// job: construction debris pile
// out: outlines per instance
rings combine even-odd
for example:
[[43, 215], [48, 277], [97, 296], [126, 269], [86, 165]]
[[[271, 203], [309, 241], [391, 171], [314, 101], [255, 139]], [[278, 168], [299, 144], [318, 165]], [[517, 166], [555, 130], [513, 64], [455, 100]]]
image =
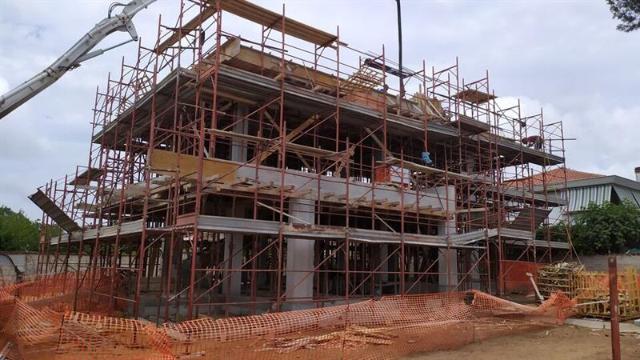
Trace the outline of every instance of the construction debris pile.
[[[75, 359], [79, 358], [106, 359], [183, 359], [187, 358], [220, 359], [229, 357], [247, 359], [391, 359], [417, 352], [454, 348], [485, 338], [549, 327], [562, 322], [574, 306], [569, 299], [557, 294], [537, 308], [510, 302], [478, 291], [458, 292], [409, 296], [392, 296], [331, 307], [220, 319], [207, 318], [157, 325], [144, 320], [125, 319], [103, 312], [106, 307], [86, 292], [76, 298], [70, 285], [79, 280], [76, 274], [63, 274], [0, 288], [0, 359]], [[108, 284], [112, 279], [89, 273], [102, 284]], [[86, 312], [68, 311], [74, 301]]]
[[277, 338], [273, 340], [272, 344], [266, 344], [265, 351], [274, 350], [280, 352], [289, 352], [301, 349], [315, 349], [318, 345], [322, 345], [334, 347], [339, 347], [343, 346], [352, 347], [369, 344], [378, 345], [389, 345], [393, 344], [392, 339], [398, 338], [398, 335], [389, 332], [387, 328], [369, 328], [358, 326], [348, 326], [346, 330], [333, 332], [328, 334], [298, 338], [294, 337], [284, 338]]
[[551, 264], [541, 267], [538, 272], [538, 277], [537, 284], [540, 292], [543, 297], [547, 298], [553, 293], [562, 292], [572, 298], [574, 298], [576, 294], [576, 284], [577, 278], [582, 271], [584, 271], [584, 266], [578, 263], [572, 262], [558, 262], [560, 263]]

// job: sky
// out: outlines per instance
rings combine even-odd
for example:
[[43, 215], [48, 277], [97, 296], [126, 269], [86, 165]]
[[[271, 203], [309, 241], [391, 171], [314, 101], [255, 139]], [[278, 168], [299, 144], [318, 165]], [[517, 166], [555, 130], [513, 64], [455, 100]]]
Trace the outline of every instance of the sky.
[[[461, 76], [467, 81], [479, 79], [489, 70], [491, 86], [502, 100], [508, 102], [520, 99], [524, 111], [533, 114], [544, 108], [545, 122], [563, 121], [565, 138], [575, 138], [566, 143], [567, 166], [578, 170], [634, 178], [634, 167], [640, 166], [640, 125], [640, 31], [633, 33], [619, 32], [604, 0], [531, 1], [523, 0], [500, 1], [478, 0], [402, 0], [404, 63], [408, 68], [419, 69], [424, 58], [428, 66], [444, 67], [453, 64], [459, 58]], [[117, 73], [123, 57], [133, 62], [138, 47], [131, 43], [85, 63], [0, 121], [0, 204], [22, 210], [33, 219], [39, 218], [41, 212], [26, 198], [40, 185], [74, 172], [76, 165], [87, 165], [92, 113], [96, 87], [104, 85], [108, 72]], [[106, 15], [110, 1], [70, 0], [0, 0], [0, 95], [44, 69]], [[339, 27], [341, 40], [358, 49], [381, 52], [383, 43], [387, 54], [397, 54], [396, 9], [394, 0], [285, 0], [286, 15], [332, 33]], [[144, 44], [153, 44], [157, 31], [158, 15], [173, 23], [179, 8], [179, 0], [160, 0], [135, 16], [134, 22]], [[242, 34], [255, 33], [256, 26], [230, 18], [224, 22], [225, 31]], [[253, 0], [258, 4], [275, 11], [282, 10], [283, 0]], [[106, 39], [102, 48], [127, 39], [127, 33], [117, 33]]]

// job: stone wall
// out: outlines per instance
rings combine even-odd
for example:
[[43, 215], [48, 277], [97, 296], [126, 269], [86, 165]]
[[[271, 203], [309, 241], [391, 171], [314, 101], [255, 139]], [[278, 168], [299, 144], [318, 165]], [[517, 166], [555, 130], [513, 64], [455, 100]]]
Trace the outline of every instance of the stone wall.
[[[594, 255], [592, 256], [581, 256], [580, 258], [581, 262], [585, 265], [586, 270], [591, 271], [608, 271], [608, 255]], [[617, 259], [618, 269], [623, 269], [627, 267], [632, 266], [640, 271], [640, 256], [632, 255], [617, 255]]]

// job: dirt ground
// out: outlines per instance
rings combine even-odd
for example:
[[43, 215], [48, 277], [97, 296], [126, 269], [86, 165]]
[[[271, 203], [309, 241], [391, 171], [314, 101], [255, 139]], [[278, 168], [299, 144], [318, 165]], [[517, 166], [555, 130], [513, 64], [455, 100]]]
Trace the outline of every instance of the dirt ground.
[[[529, 360], [598, 360], [611, 358], [611, 343], [608, 330], [593, 330], [569, 325], [548, 330], [505, 337], [493, 338], [482, 342], [474, 343], [453, 351], [442, 351], [425, 354], [416, 354], [405, 359], [422, 360], [441, 360], [464, 359], [485, 360], [506, 359]], [[623, 334], [621, 338], [622, 360], [640, 359], [640, 335], [636, 334], [630, 335]]]

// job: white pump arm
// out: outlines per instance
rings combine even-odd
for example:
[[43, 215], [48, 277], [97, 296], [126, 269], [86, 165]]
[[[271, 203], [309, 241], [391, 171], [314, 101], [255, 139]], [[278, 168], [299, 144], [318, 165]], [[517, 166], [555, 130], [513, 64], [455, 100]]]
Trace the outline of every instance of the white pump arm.
[[[115, 3], [110, 6], [108, 16], [97, 24], [67, 51], [46, 69], [0, 97], [0, 119], [1, 119], [62, 77], [66, 72], [79, 66], [81, 62], [100, 55], [109, 50], [129, 42], [138, 40], [138, 36], [132, 20], [134, 15], [156, 0], [132, 0], [127, 4]], [[109, 35], [117, 31], [127, 31], [132, 39], [108, 48], [89, 52]], [[111, 12], [116, 7], [123, 7], [122, 13], [112, 16]]]

